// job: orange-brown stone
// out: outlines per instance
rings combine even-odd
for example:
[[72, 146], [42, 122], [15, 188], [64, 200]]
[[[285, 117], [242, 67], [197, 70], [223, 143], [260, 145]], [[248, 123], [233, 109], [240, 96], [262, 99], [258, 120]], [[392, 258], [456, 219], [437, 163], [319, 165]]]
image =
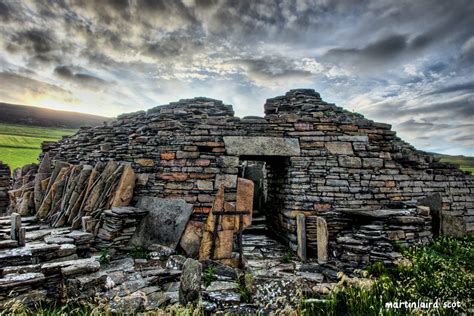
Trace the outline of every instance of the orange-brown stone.
[[155, 161], [153, 159], [149, 159], [141, 158], [140, 159], [136, 159], [135, 162], [139, 164], [140, 166], [147, 167], [151, 167], [155, 165]]
[[186, 173], [162, 173], [164, 174], [159, 174], [159, 177], [162, 179], [170, 181], [183, 181], [187, 180], [188, 176]]
[[173, 152], [165, 152], [160, 154], [160, 159], [165, 160], [171, 160], [175, 158], [176, 156], [177, 155]]
[[[247, 179], [239, 178], [238, 177], [237, 184], [236, 207], [236, 211], [248, 211], [251, 213], [244, 216], [243, 222], [244, 228], [248, 227], [251, 223], [252, 219], [253, 203], [254, 189], [254, 185], [253, 181]], [[238, 230], [238, 223], [236, 227]]]

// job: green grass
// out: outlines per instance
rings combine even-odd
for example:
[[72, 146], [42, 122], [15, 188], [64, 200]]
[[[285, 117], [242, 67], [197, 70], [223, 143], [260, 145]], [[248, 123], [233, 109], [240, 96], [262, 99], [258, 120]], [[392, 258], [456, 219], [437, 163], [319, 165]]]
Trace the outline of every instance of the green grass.
[[[27, 316], [31, 315], [44, 316], [89, 316], [91, 315], [102, 316], [131, 315], [133, 314], [122, 310], [112, 311], [110, 307], [105, 301], [99, 302], [76, 301], [70, 300], [69, 302], [61, 303], [49, 303], [42, 302], [34, 304], [34, 306], [25, 306], [22, 302], [13, 300], [1, 309], [0, 310], [0, 316]], [[140, 314], [141, 315], [154, 316], [205, 316], [203, 305], [190, 305], [184, 306], [177, 304], [169, 305], [158, 309], [154, 309]], [[134, 313], [134, 315], [139, 313]]]
[[[302, 301], [300, 308], [300, 315], [422, 315], [421, 311], [410, 308], [397, 309], [386, 307], [387, 302], [418, 302], [435, 303], [438, 299], [440, 306], [429, 311], [428, 315], [445, 315], [472, 314], [474, 298], [474, 240], [471, 236], [463, 239], [455, 239], [448, 237], [438, 238], [431, 246], [416, 246], [403, 250], [405, 261], [393, 268], [388, 268], [379, 263], [374, 264], [365, 271], [372, 277], [369, 283], [366, 278], [354, 283], [343, 276], [337, 289], [332, 293], [320, 299], [309, 299]], [[442, 307], [447, 302], [460, 302], [461, 307], [454, 308]], [[428, 313], [425, 308], [424, 314]]]
[[7, 135], [26, 136], [42, 138], [60, 139], [64, 135], [70, 135], [76, 132], [78, 130], [76, 129], [52, 128], [48, 127], [42, 127], [26, 125], [12, 124], [8, 124], [0, 123], [0, 134]]
[[30, 163], [37, 163], [38, 156], [41, 152], [41, 143], [44, 141], [58, 141], [62, 136], [74, 134], [77, 130], [73, 129], [52, 128], [12, 124], [0, 124], [0, 161], [9, 165], [12, 170]]
[[460, 168], [465, 171], [470, 171], [473, 175], [474, 173], [474, 157], [464, 156], [454, 156], [438, 154], [435, 154], [436, 157], [440, 158], [441, 163], [442, 162], [449, 162], [451, 163], [460, 165]]

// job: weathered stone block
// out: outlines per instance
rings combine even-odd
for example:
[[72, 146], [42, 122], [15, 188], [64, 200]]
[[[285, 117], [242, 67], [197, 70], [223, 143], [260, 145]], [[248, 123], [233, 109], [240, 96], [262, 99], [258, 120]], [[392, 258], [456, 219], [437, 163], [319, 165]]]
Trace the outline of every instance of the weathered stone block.
[[194, 160], [188, 160], [186, 164], [188, 166], [206, 167], [210, 165], [211, 161], [208, 159], [198, 159]]
[[200, 262], [194, 259], [188, 258], [185, 262], [183, 266], [183, 271], [180, 279], [179, 296], [179, 303], [185, 306], [190, 303], [194, 303], [198, 302], [201, 296], [201, 282], [202, 266]]
[[187, 256], [195, 258], [199, 255], [199, 251], [202, 237], [203, 233], [203, 227], [204, 223], [199, 221], [193, 221], [189, 221], [183, 234], [180, 241], [180, 246], [185, 252]]
[[354, 136], [345, 135], [343, 136], [338, 136], [338, 140], [342, 141], [357, 142], [368, 142], [368, 136], [364, 135], [360, 135]]
[[259, 136], [252, 137], [242, 136], [224, 136], [224, 141], [227, 154], [238, 156], [250, 155], [265, 156], [296, 156], [300, 155], [299, 139], [295, 138], [271, 137]]
[[237, 175], [217, 175], [216, 178], [216, 182], [215, 186], [218, 187], [219, 187], [222, 185], [227, 188], [236, 188], [237, 184]]
[[135, 162], [139, 164], [140, 166], [147, 167], [153, 167], [155, 165], [155, 161], [153, 159], [149, 159], [141, 158], [140, 159], [136, 159]]
[[196, 185], [197, 183], [197, 188], [200, 190], [205, 190], [209, 191], [214, 189], [213, 182], [209, 180], [197, 180]]
[[219, 167], [228, 168], [233, 168], [238, 167], [239, 163], [239, 158], [235, 156], [222, 156], [217, 159], [217, 164]]
[[[253, 181], [247, 179], [239, 178], [238, 180], [236, 202], [236, 211], [248, 211], [251, 213], [244, 216], [243, 220], [244, 228], [248, 227], [251, 223], [252, 219], [253, 206], [254, 194], [254, 185]], [[238, 217], [236, 217], [236, 221], [239, 221]]]
[[164, 152], [160, 154], [160, 159], [165, 160], [171, 160], [176, 158], [176, 154], [173, 152]]
[[188, 174], [184, 173], [163, 173], [157, 175], [162, 179], [170, 181], [183, 181], [187, 180], [188, 176]]
[[327, 142], [325, 145], [326, 149], [332, 154], [339, 155], [353, 155], [353, 151], [351, 143], [347, 142]]
[[145, 196], [138, 198], [137, 207], [148, 211], [147, 215], [140, 223], [131, 241], [131, 245], [137, 245], [147, 247], [153, 244], [160, 244], [175, 249], [180, 239], [192, 212], [192, 204], [188, 204], [184, 200], [176, 199], [163, 199], [155, 197]]
[[360, 158], [351, 156], [343, 156], [338, 158], [339, 165], [342, 167], [353, 168], [361, 168], [362, 166], [362, 162]]
[[383, 166], [383, 160], [378, 158], [364, 158], [363, 161], [363, 167], [366, 168], [382, 168]]
[[328, 229], [327, 224], [325, 219], [321, 217], [317, 217], [316, 219], [317, 229], [317, 251], [318, 263], [323, 263], [327, 262], [328, 258]]

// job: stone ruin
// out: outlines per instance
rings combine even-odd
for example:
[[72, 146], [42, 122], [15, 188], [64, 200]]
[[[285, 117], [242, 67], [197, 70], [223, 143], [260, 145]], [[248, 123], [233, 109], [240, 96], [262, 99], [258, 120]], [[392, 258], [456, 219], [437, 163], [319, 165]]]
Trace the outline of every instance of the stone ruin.
[[8, 190], [10, 186], [10, 169], [8, 165], [4, 164], [0, 161], [0, 214], [5, 214], [9, 203]]
[[[200, 258], [204, 265], [215, 264], [206, 259], [217, 259], [228, 265], [235, 265], [237, 247], [251, 264], [252, 259], [265, 259], [281, 255], [288, 246], [303, 260], [317, 260], [318, 268], [301, 268], [298, 274], [306, 276], [305, 283], [321, 283], [322, 276], [306, 275], [315, 269], [330, 279], [336, 270], [363, 267], [378, 260], [389, 264], [401, 256], [394, 248], [393, 240], [405, 244], [428, 243], [438, 234], [463, 236], [474, 232], [474, 177], [453, 164], [442, 163], [431, 155], [417, 150], [397, 137], [390, 125], [375, 122], [326, 102], [313, 89], [290, 90], [286, 95], [266, 100], [264, 117], [235, 117], [232, 107], [217, 100], [202, 98], [187, 99], [139, 112], [121, 115], [110, 125], [85, 128], [57, 143], [44, 144], [40, 166], [27, 166], [14, 172], [9, 208], [13, 215], [0, 219], [4, 226], [2, 247], [18, 247], [2, 253], [0, 288], [12, 289], [25, 284], [19, 271], [33, 274], [30, 280], [47, 279], [51, 264], [56, 267], [52, 276], [84, 289], [104, 279], [95, 260], [86, 257], [105, 248], [119, 255], [134, 245], [145, 246], [159, 255], [171, 255], [178, 247], [189, 257]], [[140, 275], [142, 279], [153, 275], [168, 281], [177, 278], [173, 270], [154, 270]], [[249, 236], [238, 239], [239, 247], [233, 244], [244, 228], [248, 231], [265, 231], [272, 239]], [[183, 268], [184, 260], [171, 256], [166, 266]], [[222, 300], [222, 295], [209, 290], [207, 299]], [[281, 279], [281, 272], [254, 264], [253, 269], [274, 271]], [[291, 283], [266, 279], [265, 283], [278, 282], [283, 289]], [[94, 278], [78, 275], [86, 272], [100, 274]], [[223, 266], [218, 266], [223, 275], [233, 274]], [[4, 195], [0, 188], [0, 211]], [[7, 298], [6, 292], [0, 292], [0, 300]], [[23, 264], [40, 265], [27, 269]], [[34, 240], [40, 240], [41, 247], [34, 245]], [[20, 251], [28, 252], [27, 261]], [[230, 302], [235, 302], [235, 296], [230, 295]], [[4, 188], [7, 182], [0, 178]], [[58, 291], [53, 287], [46, 292]]]

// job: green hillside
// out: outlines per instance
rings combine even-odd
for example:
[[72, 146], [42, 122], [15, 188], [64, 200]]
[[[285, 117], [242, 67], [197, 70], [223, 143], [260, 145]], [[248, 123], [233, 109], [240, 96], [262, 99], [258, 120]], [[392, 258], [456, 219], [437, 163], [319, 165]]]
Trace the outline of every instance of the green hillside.
[[433, 154], [437, 157], [439, 157], [441, 162], [448, 162], [460, 165], [461, 169], [466, 171], [470, 171], [473, 175], [474, 173], [474, 157], [464, 156], [454, 156], [438, 154]]
[[26, 164], [37, 163], [38, 156], [41, 152], [41, 143], [44, 141], [58, 141], [62, 136], [74, 134], [77, 130], [75, 129], [69, 129], [46, 127], [40, 127], [15, 124], [0, 124], [0, 161], [8, 164], [12, 170]]

